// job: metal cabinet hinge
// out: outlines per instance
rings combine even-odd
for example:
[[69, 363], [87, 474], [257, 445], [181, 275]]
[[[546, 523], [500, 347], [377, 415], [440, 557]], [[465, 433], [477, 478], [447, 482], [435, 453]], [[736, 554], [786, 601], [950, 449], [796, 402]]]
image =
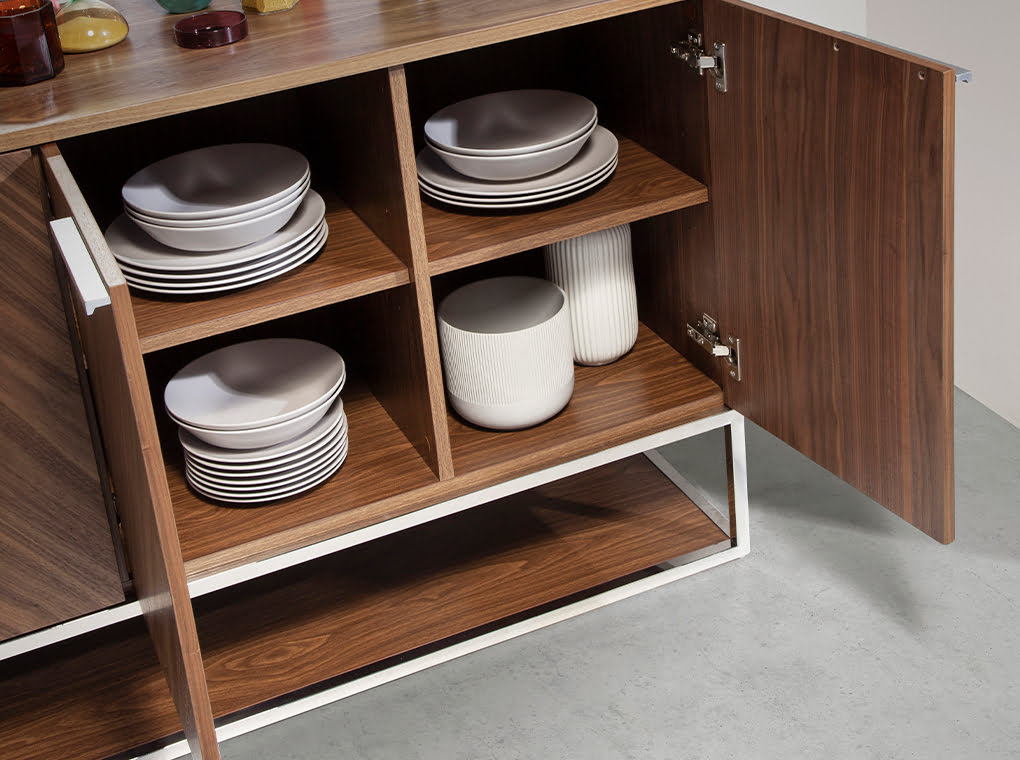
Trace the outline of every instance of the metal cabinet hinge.
[[732, 335], [728, 336], [725, 344], [721, 341], [716, 320], [707, 314], [703, 314], [701, 318], [694, 324], [687, 323], [686, 330], [688, 337], [712, 356], [723, 358], [728, 362], [728, 373], [731, 378], [737, 381], [741, 381], [742, 377], [740, 361], [740, 339]]
[[670, 53], [674, 56], [687, 63], [690, 68], [696, 71], [703, 77], [706, 70], [710, 71], [715, 79], [715, 89], [720, 92], [727, 93], [728, 87], [726, 72], [726, 43], [714, 42], [710, 55], [705, 52], [701, 33], [690, 32], [685, 41], [670, 43]]

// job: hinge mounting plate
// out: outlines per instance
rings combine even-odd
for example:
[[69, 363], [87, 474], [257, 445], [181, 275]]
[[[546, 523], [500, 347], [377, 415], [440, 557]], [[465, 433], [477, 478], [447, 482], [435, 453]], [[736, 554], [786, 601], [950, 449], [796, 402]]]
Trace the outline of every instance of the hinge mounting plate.
[[670, 53], [674, 56], [687, 63], [690, 68], [696, 71], [703, 77], [706, 70], [710, 71], [714, 77], [716, 90], [723, 93], [728, 92], [728, 85], [726, 73], [726, 43], [718, 42], [714, 43], [710, 54], [704, 51], [702, 35], [696, 32], [690, 32], [685, 41], [670, 43]]
[[721, 341], [716, 320], [707, 314], [703, 314], [701, 318], [693, 324], [687, 323], [686, 330], [688, 337], [712, 356], [724, 358], [729, 365], [727, 369], [730, 378], [739, 382], [742, 378], [740, 359], [740, 339], [732, 335], [728, 336], [725, 344]]

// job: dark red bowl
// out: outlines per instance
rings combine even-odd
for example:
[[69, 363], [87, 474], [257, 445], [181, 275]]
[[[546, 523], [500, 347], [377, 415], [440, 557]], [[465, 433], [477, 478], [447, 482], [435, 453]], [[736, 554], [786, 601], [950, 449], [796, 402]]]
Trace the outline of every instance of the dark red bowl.
[[234, 43], [246, 37], [248, 33], [246, 15], [239, 11], [209, 11], [190, 16], [177, 22], [174, 26], [174, 39], [179, 46], [190, 48], [210, 48]]

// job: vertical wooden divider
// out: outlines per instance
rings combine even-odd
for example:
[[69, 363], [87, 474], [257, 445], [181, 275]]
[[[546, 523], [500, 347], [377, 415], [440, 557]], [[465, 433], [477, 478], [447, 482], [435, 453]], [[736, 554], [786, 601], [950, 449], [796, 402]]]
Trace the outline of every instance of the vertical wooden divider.
[[411, 284], [367, 297], [369, 319], [358, 328], [367, 334], [374, 365], [373, 392], [440, 480], [453, 477], [453, 470], [423, 224], [418, 190], [406, 84], [402, 66], [334, 81], [309, 91], [307, 105], [321, 123], [319, 141], [326, 165], [335, 167], [335, 180], [346, 202], [372, 230], [408, 267]]
[[89, 318], [76, 301], [79, 328], [95, 396], [95, 407], [98, 414], [136, 589], [153, 643], [163, 669], [193, 757], [197, 760], [218, 760], [219, 754], [205, 675], [148, 384], [127, 286], [84, 199], [56, 146], [48, 145], [41, 149], [55, 217], [74, 217], [109, 292], [112, 306], [100, 308]]
[[438, 473], [441, 479], [453, 478], [453, 460], [448, 428], [441, 364], [423, 218], [418, 187], [414, 145], [404, 67], [394, 67], [389, 70], [390, 90], [393, 108], [402, 185], [411, 243], [411, 281], [416, 295], [431, 414], [436, 440], [436, 453], [439, 463]]

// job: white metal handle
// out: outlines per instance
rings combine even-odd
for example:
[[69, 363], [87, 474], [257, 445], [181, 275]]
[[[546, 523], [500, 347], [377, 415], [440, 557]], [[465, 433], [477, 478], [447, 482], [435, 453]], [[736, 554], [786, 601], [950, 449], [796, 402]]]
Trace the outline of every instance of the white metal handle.
[[92, 315], [97, 308], [111, 304], [110, 296], [74, 220], [69, 217], [51, 221], [50, 225], [55, 242], [65, 262], [68, 271], [79, 293], [87, 315]]

